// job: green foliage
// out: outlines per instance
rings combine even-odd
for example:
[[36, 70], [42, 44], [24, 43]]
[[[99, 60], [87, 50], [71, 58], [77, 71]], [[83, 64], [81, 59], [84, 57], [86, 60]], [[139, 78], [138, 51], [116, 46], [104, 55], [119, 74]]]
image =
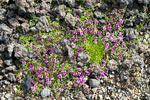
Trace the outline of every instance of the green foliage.
[[72, 13], [72, 9], [68, 8], [66, 9], [66, 13]]
[[90, 56], [90, 58], [91, 62], [96, 63], [100, 63], [100, 62], [105, 54], [104, 50], [104, 46], [103, 46], [101, 41], [99, 39], [96, 44], [93, 42], [94, 36], [88, 36], [85, 41], [84, 44], [86, 51]]
[[37, 17], [35, 16], [34, 15], [33, 19], [29, 20], [29, 23], [32, 28], [36, 23], [37, 21]]
[[87, 9], [83, 11], [85, 12], [81, 15], [80, 20], [82, 22], [84, 22], [90, 18], [94, 15], [92, 9]]

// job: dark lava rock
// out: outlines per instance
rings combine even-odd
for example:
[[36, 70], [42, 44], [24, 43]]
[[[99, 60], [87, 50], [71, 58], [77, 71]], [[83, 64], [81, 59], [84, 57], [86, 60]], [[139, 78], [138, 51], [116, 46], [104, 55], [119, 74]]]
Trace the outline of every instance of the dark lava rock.
[[71, 25], [69, 26], [74, 27], [75, 26], [77, 22], [77, 18], [72, 15], [73, 14], [67, 13], [66, 17], [65, 15], [65, 20], [66, 24]]
[[79, 65], [84, 65], [88, 64], [90, 60], [90, 56], [82, 52], [81, 51], [78, 55], [77, 60]]
[[125, 33], [126, 31], [126, 36], [130, 38], [131, 39], [135, 39], [139, 36], [139, 32], [138, 34], [137, 29], [131, 28], [130, 28], [126, 29]]
[[7, 43], [9, 40], [9, 38], [12, 32], [12, 29], [10, 28], [5, 24], [0, 24], [0, 43], [4, 43], [2, 42]]
[[28, 60], [28, 53], [27, 49], [23, 46], [19, 44], [17, 44], [16, 46], [15, 44], [14, 51], [14, 57], [16, 58], [21, 62], [25, 60], [25, 61]]
[[4, 60], [4, 64], [8, 66], [14, 65], [13, 64], [13, 60], [12, 59], [10, 60]]
[[71, 44], [69, 40], [65, 39], [61, 41], [61, 43], [55, 46], [54, 47], [55, 53], [61, 54], [65, 56], [68, 56], [70, 59], [74, 54], [74, 52], [72, 48], [71, 49]]
[[18, 14], [23, 17], [28, 17], [32, 18], [35, 12], [34, 7], [34, 0], [15, 0], [16, 5], [18, 8]]
[[51, 30], [49, 23], [46, 17], [44, 16], [42, 16], [38, 18], [38, 23], [36, 25], [37, 30], [40, 30], [44, 32], [50, 32]]
[[26, 77], [28, 78], [22, 82], [22, 87], [24, 88], [25, 92], [29, 92], [30, 91], [32, 86], [33, 86], [32, 81], [33, 80], [31, 76], [30, 77]]

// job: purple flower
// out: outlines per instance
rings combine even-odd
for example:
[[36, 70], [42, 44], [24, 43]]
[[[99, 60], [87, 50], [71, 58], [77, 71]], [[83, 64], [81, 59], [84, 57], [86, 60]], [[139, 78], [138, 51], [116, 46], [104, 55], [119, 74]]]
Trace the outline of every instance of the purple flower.
[[80, 32], [80, 36], [84, 35], [83, 34], [83, 32]]
[[70, 45], [73, 47], [71, 48], [75, 48], [75, 44]]
[[80, 73], [82, 70], [81, 68], [77, 68], [77, 69]]
[[97, 31], [97, 35], [100, 36], [102, 32], [101, 31]]
[[58, 74], [57, 76], [58, 78], [62, 78], [62, 74]]
[[51, 84], [51, 81], [46, 81], [46, 84], [49, 85]]
[[96, 19], [94, 24], [98, 25], [98, 19], [97, 21]]
[[37, 75], [39, 76], [37, 77], [42, 79], [43, 77], [43, 75]]
[[120, 30], [120, 28], [119, 24], [116, 24], [115, 27], [115, 29]]
[[119, 45], [117, 43], [117, 48], [119, 48]]
[[126, 52], [128, 49], [128, 47], [126, 47], [125, 50]]
[[126, 45], [125, 42], [122, 42], [122, 45], [125, 46]]
[[87, 86], [87, 84], [83, 84], [83, 87], [86, 88]]
[[105, 49], [108, 49], [109, 47], [109, 43], [107, 43], [105, 47]]
[[34, 91], [36, 90], [37, 86], [38, 85], [31, 87], [31, 90]]
[[122, 38], [122, 32], [119, 32], [119, 34]]
[[63, 71], [63, 75], [66, 75], [66, 71]]
[[121, 19], [119, 19], [119, 23], [122, 24], [123, 24], [123, 20]]
[[79, 77], [82, 73], [80, 72], [79, 72], [77, 73]]
[[106, 37], [110, 37], [110, 33], [108, 31], [106, 34]]
[[22, 64], [25, 65], [26, 63], [26, 61], [22, 61]]
[[115, 50], [115, 47], [110, 48], [113, 50], [111, 51]]
[[105, 72], [103, 70], [100, 74], [100, 75], [103, 79], [105, 75]]
[[123, 37], [119, 37], [118, 39], [121, 43], [123, 41]]
[[109, 25], [108, 24], [107, 29], [110, 33], [112, 30], [112, 29], [111, 25]]
[[106, 29], [106, 26], [103, 26], [103, 31], [107, 30]]
[[108, 42], [108, 38], [104, 38], [105, 43], [107, 40]]
[[114, 42], [114, 38], [111, 37], [110, 40], [112, 42]]

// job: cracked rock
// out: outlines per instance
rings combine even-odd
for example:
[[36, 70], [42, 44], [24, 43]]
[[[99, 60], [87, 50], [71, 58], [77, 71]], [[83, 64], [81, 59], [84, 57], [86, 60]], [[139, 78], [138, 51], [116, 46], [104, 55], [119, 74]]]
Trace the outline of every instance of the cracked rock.
[[89, 79], [89, 85], [93, 88], [95, 88], [99, 86], [100, 85], [100, 81], [95, 79]]
[[18, 59], [20, 62], [28, 60], [28, 51], [27, 50], [23, 45], [17, 44], [16, 46], [15, 44], [14, 51], [14, 57]]
[[25, 17], [23, 16], [28, 17], [32, 18], [34, 14], [34, 0], [15, 0], [16, 4], [16, 5], [18, 8], [18, 13], [19, 15]]
[[71, 27], [74, 27], [75, 26], [77, 21], [76, 16], [75, 18], [72, 14], [68, 13], [67, 14], [65, 18], [65, 22], [69, 25], [71, 25]]
[[6, 24], [0, 24], [0, 42], [4, 43], [3, 42], [5, 43], [9, 41], [9, 38], [12, 32], [12, 28], [11, 30]]
[[25, 79], [22, 83], [22, 87], [24, 88], [25, 92], [26, 92], [30, 91], [32, 86], [33, 86], [32, 81], [33, 80], [31, 76], [29, 77], [27, 77], [26, 80]]
[[126, 36], [132, 39], [136, 39], [139, 35], [139, 32], [138, 34], [137, 29], [129, 28], [124, 32], [126, 32]]
[[38, 23], [36, 25], [37, 30], [41, 30], [45, 32], [50, 32], [51, 30], [50, 25], [49, 27], [49, 23], [46, 17], [45, 16], [41, 16], [38, 20]]

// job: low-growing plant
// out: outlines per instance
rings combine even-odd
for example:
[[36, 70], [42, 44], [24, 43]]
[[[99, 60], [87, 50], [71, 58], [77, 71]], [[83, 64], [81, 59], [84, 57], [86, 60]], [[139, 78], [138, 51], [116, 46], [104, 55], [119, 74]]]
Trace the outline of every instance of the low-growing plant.
[[105, 50], [103, 45], [101, 41], [101, 40], [96, 41], [96, 43], [92, 42], [94, 41], [94, 36], [88, 36], [85, 40], [84, 44], [86, 52], [90, 55], [90, 58], [91, 62], [96, 63], [100, 63], [100, 62], [105, 54], [104, 50]]

